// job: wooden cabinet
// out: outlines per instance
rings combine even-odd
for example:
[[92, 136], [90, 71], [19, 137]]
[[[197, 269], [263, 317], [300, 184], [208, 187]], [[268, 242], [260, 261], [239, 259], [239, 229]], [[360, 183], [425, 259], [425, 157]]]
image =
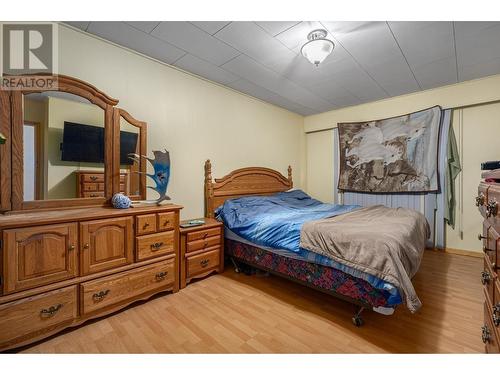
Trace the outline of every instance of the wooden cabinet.
[[205, 224], [204, 225], [180, 229], [181, 235], [180, 270], [180, 288], [184, 288], [192, 279], [204, 277], [214, 272], [222, 272], [224, 268], [223, 224], [211, 218], [205, 218]]
[[81, 239], [80, 243], [81, 249], [81, 274], [86, 275], [106, 270], [131, 263], [133, 259], [134, 234], [133, 231], [133, 217], [128, 216], [119, 218], [111, 218], [84, 222], [80, 223], [80, 229]]
[[76, 277], [78, 273], [77, 252], [76, 248], [78, 244], [76, 223], [68, 223], [24, 228], [8, 229], [3, 232], [5, 268], [4, 277], [4, 294], [36, 287]]

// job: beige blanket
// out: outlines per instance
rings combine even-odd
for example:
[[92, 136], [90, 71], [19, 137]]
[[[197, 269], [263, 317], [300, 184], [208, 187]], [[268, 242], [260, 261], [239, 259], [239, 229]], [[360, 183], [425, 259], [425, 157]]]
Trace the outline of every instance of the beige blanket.
[[301, 232], [300, 246], [306, 249], [331, 258], [340, 263], [375, 276], [394, 285], [402, 294], [410, 311], [415, 312], [421, 307], [421, 303], [410, 280], [419, 268], [425, 246], [425, 242], [430, 234], [430, 228], [424, 216], [415, 210], [403, 208], [389, 208], [380, 205], [360, 209], [331, 218], [308, 222], [303, 225]]

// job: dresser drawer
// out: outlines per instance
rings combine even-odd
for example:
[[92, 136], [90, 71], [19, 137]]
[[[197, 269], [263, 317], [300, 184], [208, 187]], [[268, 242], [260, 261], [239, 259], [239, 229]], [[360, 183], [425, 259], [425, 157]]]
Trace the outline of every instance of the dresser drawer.
[[187, 271], [186, 273], [188, 278], [204, 273], [218, 266], [220, 258], [220, 248], [216, 248], [208, 249], [209, 250], [198, 255], [188, 256], [186, 261]]
[[173, 212], [168, 212], [164, 213], [159, 213], [157, 214], [158, 220], [158, 230], [162, 231], [175, 229], [174, 228], [175, 222], [175, 213]]
[[157, 229], [156, 222], [157, 222], [156, 215], [157, 214], [150, 214], [146, 215], [140, 215], [136, 217], [136, 234], [139, 235], [144, 234], [155, 233]]
[[493, 270], [496, 268], [496, 264], [497, 242], [500, 237], [497, 232], [490, 224], [486, 219], [483, 223], [483, 250], [485, 254], [489, 259], [492, 266]]
[[174, 252], [174, 231], [167, 231], [169, 232], [164, 232], [141, 236], [137, 238], [137, 253], [136, 257], [138, 261], [160, 256], [170, 253]]
[[82, 182], [90, 182], [94, 183], [99, 182], [103, 183], [104, 181], [104, 173], [85, 173], [80, 175], [82, 176], [80, 177]]
[[97, 183], [84, 183], [82, 186], [82, 190], [86, 192], [94, 191], [98, 191], [99, 189], [99, 184]]
[[175, 279], [175, 263], [173, 259], [142, 267], [129, 271], [81, 284], [81, 307], [83, 314], [88, 314], [107, 307], [119, 304], [146, 293], [162, 289], [166, 289], [174, 283]]
[[221, 228], [219, 227], [215, 227], [217, 228], [212, 228], [198, 231], [189, 233], [187, 235], [187, 242], [198, 241], [196, 240], [205, 239], [208, 237], [215, 236], [220, 236], [221, 232]]
[[484, 304], [484, 323], [482, 327], [482, 340], [485, 345], [485, 349], [487, 353], [500, 353], [500, 344], [498, 341], [498, 334], [497, 330], [494, 325], [491, 318], [491, 308], [487, 301]]
[[28, 336], [34, 336], [41, 331], [49, 332], [51, 327], [58, 326], [66, 322], [69, 323], [77, 317], [77, 286], [71, 286], [65, 288], [16, 301], [2, 305], [0, 305], [0, 348], [13, 344], [24, 339]]
[[491, 305], [494, 300], [494, 287], [496, 279], [496, 273], [491, 269], [491, 265], [488, 257], [484, 256], [484, 269], [481, 274], [481, 281], [484, 287], [485, 296]]
[[104, 197], [104, 192], [100, 191], [102, 192], [95, 191], [97, 192], [84, 192], [83, 195], [84, 198], [89, 198]]
[[199, 250], [207, 249], [210, 247], [216, 246], [220, 246], [220, 242], [221, 242], [220, 236], [214, 236], [212, 237], [208, 237], [204, 239], [188, 242], [186, 248], [186, 252], [191, 252]]

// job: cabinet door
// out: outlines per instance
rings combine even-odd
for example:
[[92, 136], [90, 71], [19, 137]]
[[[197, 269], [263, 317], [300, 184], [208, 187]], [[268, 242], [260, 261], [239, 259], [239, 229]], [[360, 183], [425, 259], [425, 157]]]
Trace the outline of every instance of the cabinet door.
[[76, 250], [77, 240], [77, 224], [73, 223], [41, 226], [4, 230], [5, 252], [4, 256], [6, 261], [4, 293], [8, 293], [44, 285], [74, 277], [78, 274]]
[[81, 247], [81, 274], [85, 275], [102, 271], [131, 263], [133, 260], [133, 248], [134, 244], [133, 229], [133, 217], [124, 217], [89, 221], [80, 223]]

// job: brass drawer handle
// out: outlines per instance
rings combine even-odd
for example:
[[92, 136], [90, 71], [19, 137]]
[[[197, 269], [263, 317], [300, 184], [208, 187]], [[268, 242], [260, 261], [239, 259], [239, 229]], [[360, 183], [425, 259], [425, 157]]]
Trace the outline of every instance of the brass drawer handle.
[[90, 176], [90, 180], [93, 181], [95, 181], [99, 178], [96, 176]]
[[490, 332], [489, 328], [485, 325], [483, 325], [481, 329], [482, 329], [482, 342], [485, 344], [490, 342], [491, 335]]
[[95, 302], [99, 302], [101, 301], [109, 294], [110, 290], [108, 289], [101, 291], [97, 293], [94, 293], [92, 297]]
[[62, 308], [63, 304], [59, 304], [51, 306], [50, 307], [46, 309], [42, 309], [40, 312], [40, 316], [43, 318], [49, 318], [53, 316]]
[[143, 229], [143, 230], [150, 226], [150, 224], [146, 222], [145, 224], [144, 222]]
[[166, 220], [163, 225], [165, 227], [169, 225], [170, 224], [170, 220]]
[[70, 251], [76, 250], [75, 249], [75, 245], [71, 244], [68, 249]]
[[488, 236], [483, 236], [483, 235], [479, 233], [478, 236], [478, 240], [480, 241], [484, 239], [488, 239]]
[[164, 244], [164, 242], [156, 242], [158, 243], [151, 244], [150, 247], [151, 247], [151, 251], [158, 251]]
[[494, 325], [498, 327], [500, 324], [500, 303], [497, 303], [492, 309], [492, 318]]
[[89, 243], [85, 243], [83, 247], [83, 249], [89, 249], [90, 245], [89, 247]]
[[491, 281], [491, 277], [490, 273], [486, 271], [482, 271], [481, 274], [481, 281], [483, 285], [485, 285]]
[[485, 199], [484, 193], [480, 193], [475, 199], [476, 203], [476, 206], [479, 207], [483, 205], [484, 205]]
[[483, 252], [485, 253], [493, 251], [494, 251], [496, 250], [489, 249], [485, 246], [483, 246]]
[[208, 242], [205, 240], [203, 247], [204, 248], [206, 248], [208, 246]]
[[490, 201], [486, 206], [486, 217], [496, 216], [498, 211], [498, 205], [496, 201]]
[[161, 281], [165, 279], [168, 274], [168, 271], [163, 271], [165, 272], [160, 272], [155, 275], [155, 277], [157, 281]]
[[205, 259], [201, 261], [200, 260], [200, 264], [202, 268], [206, 268], [208, 265], [210, 261], [209, 259]]

